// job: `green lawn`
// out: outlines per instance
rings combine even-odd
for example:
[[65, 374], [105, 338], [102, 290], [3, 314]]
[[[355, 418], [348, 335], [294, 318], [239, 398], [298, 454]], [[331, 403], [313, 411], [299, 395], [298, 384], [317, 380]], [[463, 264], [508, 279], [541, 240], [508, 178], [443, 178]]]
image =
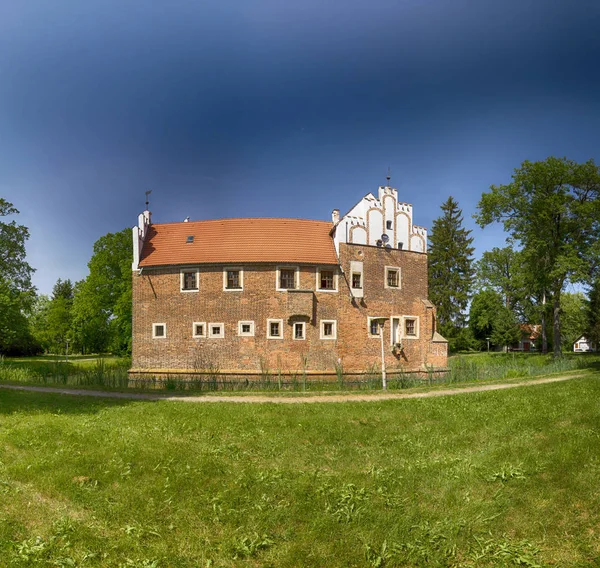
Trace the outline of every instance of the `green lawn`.
[[0, 566], [317, 566], [600, 566], [600, 373], [562, 383], [433, 399], [379, 402], [299, 405], [294, 406], [111, 401], [22, 392], [0, 392]]

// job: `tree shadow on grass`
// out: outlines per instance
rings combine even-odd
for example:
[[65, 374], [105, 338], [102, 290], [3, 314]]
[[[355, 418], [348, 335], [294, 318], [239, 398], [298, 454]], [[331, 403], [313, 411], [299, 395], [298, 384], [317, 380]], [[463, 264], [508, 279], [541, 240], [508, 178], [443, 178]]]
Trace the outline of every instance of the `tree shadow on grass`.
[[24, 415], [49, 414], [95, 414], [109, 407], [120, 407], [143, 403], [153, 403], [153, 400], [126, 399], [82, 396], [57, 393], [35, 392], [23, 390], [16, 390], [0, 388], [0, 415], [20, 414]]

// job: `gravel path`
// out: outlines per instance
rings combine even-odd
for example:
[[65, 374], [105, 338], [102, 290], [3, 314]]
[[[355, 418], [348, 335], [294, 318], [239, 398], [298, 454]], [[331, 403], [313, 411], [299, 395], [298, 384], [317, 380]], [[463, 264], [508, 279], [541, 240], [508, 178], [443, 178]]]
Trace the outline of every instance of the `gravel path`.
[[283, 397], [275, 395], [233, 395], [229, 396], [215, 395], [194, 396], [184, 395], [170, 395], [118, 392], [88, 390], [84, 389], [59, 388], [0, 384], [0, 388], [5, 389], [104, 398], [158, 401], [171, 401], [201, 403], [227, 402], [232, 403], [263, 403], [286, 404], [311, 403], [354, 402], [377, 402], [387, 400], [425, 398], [454, 395], [468, 393], [499, 390], [559, 382], [582, 377], [584, 375], [569, 375], [571, 376], [554, 377], [507, 383], [502, 383], [434, 390], [425, 392], [407, 393], [386, 392], [367, 394], [338, 394], [304, 395], [300, 394]]

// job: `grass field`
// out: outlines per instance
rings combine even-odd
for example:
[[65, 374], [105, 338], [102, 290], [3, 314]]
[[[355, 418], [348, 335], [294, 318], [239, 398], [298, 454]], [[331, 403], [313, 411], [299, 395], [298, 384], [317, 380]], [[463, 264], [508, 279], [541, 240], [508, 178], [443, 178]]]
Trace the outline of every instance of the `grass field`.
[[[249, 380], [244, 377], [228, 377], [211, 374], [162, 378], [129, 379], [127, 372], [131, 365], [129, 358], [80, 356], [67, 362], [56, 358], [62, 356], [47, 356], [24, 358], [0, 358], [0, 382], [122, 390], [159, 390], [203, 392], [212, 391], [284, 391], [288, 392], [321, 391], [343, 391], [352, 389], [381, 390], [381, 373], [375, 368], [371, 369], [363, 376], [341, 376], [324, 380], [314, 377], [306, 378], [299, 374], [291, 377], [278, 375], [276, 370], [263, 371], [260, 376]], [[418, 386], [503, 380], [568, 372], [583, 369], [600, 369], [600, 354], [566, 354], [563, 358], [556, 360], [550, 355], [515, 353], [480, 353], [449, 358], [449, 372], [441, 374], [431, 373], [422, 375], [399, 374], [392, 369], [388, 372], [388, 386], [391, 390], [413, 388]]]
[[361, 403], [318, 404], [290, 406], [109, 401], [21, 392], [0, 392], [0, 566], [134, 566], [138, 567], [299, 566], [600, 566], [600, 373], [594, 372], [583, 378], [555, 384], [434, 399]]

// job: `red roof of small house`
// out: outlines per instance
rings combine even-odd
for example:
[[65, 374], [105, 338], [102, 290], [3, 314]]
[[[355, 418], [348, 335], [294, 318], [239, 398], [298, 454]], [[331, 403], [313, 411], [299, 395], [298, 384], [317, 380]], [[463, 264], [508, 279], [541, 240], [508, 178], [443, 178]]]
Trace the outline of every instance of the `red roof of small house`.
[[522, 336], [531, 340], [536, 340], [541, 334], [541, 325], [537, 324], [520, 324], [520, 328]]
[[330, 233], [332, 223], [324, 221], [272, 218], [255, 218], [251, 219], [228, 219], [160, 224], [151, 224], [143, 246], [139, 267], [174, 265], [205, 264], [284, 263], [315, 264], [330, 265], [339, 264]]

